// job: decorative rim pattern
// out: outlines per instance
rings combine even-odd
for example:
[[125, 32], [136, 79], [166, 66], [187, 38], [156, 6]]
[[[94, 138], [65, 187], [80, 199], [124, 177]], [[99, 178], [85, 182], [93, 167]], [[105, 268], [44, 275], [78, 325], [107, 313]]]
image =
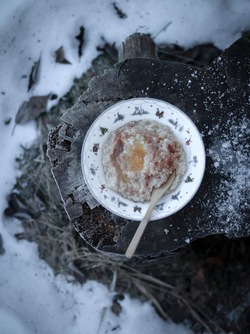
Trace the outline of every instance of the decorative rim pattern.
[[103, 112], [92, 124], [85, 137], [82, 148], [81, 161], [81, 165], [84, 179], [88, 188], [92, 194], [100, 204], [113, 213], [124, 218], [139, 221], [143, 218], [148, 206], [148, 202], [142, 203], [129, 200], [124, 198], [119, 194], [109, 189], [105, 185], [105, 179], [102, 164], [102, 147], [110, 132], [115, 130], [128, 122], [144, 119], [154, 120], [167, 125], [171, 128], [175, 135], [182, 145], [186, 155], [187, 161], [187, 169], [182, 182], [173, 192], [166, 195], [161, 199], [153, 211], [151, 220], [157, 220], [171, 215], [183, 208], [193, 197], [199, 188], [202, 181], [205, 169], [205, 151], [202, 139], [198, 130], [192, 121], [186, 114], [176, 107], [167, 102], [151, 98], [133, 98], [115, 104]]

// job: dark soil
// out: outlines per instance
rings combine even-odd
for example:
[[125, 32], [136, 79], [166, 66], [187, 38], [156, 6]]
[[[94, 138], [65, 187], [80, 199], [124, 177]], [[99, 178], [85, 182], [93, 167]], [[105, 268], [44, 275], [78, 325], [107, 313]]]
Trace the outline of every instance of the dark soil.
[[[17, 181], [15, 188], [9, 199], [9, 206], [5, 212], [6, 216], [13, 216], [18, 217], [23, 221], [24, 232], [15, 236], [18, 238], [38, 242], [40, 256], [52, 266], [56, 273], [63, 272], [73, 274], [78, 281], [82, 283], [89, 279], [95, 279], [109, 285], [117, 272], [116, 290], [119, 294], [115, 297], [112, 309], [118, 315], [120, 311], [120, 301], [124, 292], [143, 299], [151, 299], [159, 313], [164, 317], [168, 316], [175, 322], [183, 322], [190, 326], [195, 333], [202, 333], [206, 331], [214, 333], [250, 333], [250, 238], [245, 238], [230, 240], [221, 236], [211, 236], [205, 239], [195, 241], [185, 248], [157, 263], [150, 263], [140, 267], [132, 268], [123, 263], [114, 262], [109, 258], [95, 252], [89, 248], [70, 224], [64, 210], [50, 172], [50, 167], [45, 156], [48, 131], [59, 123], [59, 117], [74, 104], [83, 91], [87, 89], [90, 79], [94, 76], [102, 74], [105, 69], [112, 67], [117, 60], [117, 51], [114, 46], [105, 42], [98, 47], [101, 54], [93, 63], [92, 68], [78, 80], [76, 80], [72, 88], [49, 113], [40, 115], [38, 119], [39, 128], [41, 132], [41, 141], [35, 143], [30, 147], [24, 149], [23, 157], [18, 160], [22, 174]], [[222, 52], [212, 45], [199, 45], [189, 50], [185, 50], [176, 45], [159, 45], [158, 50], [159, 59], [181, 62], [202, 67], [210, 64]]]

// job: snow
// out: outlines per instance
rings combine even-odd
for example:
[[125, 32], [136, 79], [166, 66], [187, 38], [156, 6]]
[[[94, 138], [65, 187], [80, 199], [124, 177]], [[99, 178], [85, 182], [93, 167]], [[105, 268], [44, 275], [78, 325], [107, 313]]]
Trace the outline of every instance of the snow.
[[[250, 122], [249, 118], [245, 117], [242, 118], [240, 124], [236, 123], [231, 116], [230, 122], [228, 121], [223, 125], [229, 129], [227, 134], [220, 128], [220, 134], [223, 138], [219, 141], [214, 133], [216, 139], [209, 150], [209, 155], [212, 159], [217, 172], [223, 175], [224, 179], [218, 187], [218, 194], [215, 203], [214, 214], [220, 217], [226, 217], [225, 221], [227, 226], [224, 231], [228, 232], [234, 228], [238, 221], [241, 221], [242, 217], [241, 213], [241, 209], [248, 206], [247, 202], [241, 201], [250, 185], [249, 154], [249, 144], [243, 145], [239, 144], [244, 135], [249, 138], [250, 132]], [[226, 177], [230, 174], [230, 178]]]
[[[13, 128], [15, 115], [22, 103], [35, 95], [46, 95], [53, 92], [58, 98], [49, 102], [48, 109], [69, 90], [75, 77], [80, 77], [90, 66], [92, 61], [98, 54], [96, 47], [103, 43], [102, 37], [111, 44], [115, 42], [117, 46], [129, 35], [135, 32], [150, 33], [156, 43], [176, 43], [186, 48], [202, 43], [213, 43], [222, 50], [241, 36], [241, 32], [250, 28], [249, 16], [250, 12], [250, 2], [246, 0], [213, 0], [209, 1], [187, 0], [176, 1], [166, 0], [158, 0], [116, 1], [115, 3], [126, 15], [124, 19], [119, 18], [114, 8], [113, 1], [50, 0], [0, 0], [0, 62], [1, 66], [0, 89], [0, 150], [2, 156], [0, 186], [0, 232], [5, 252], [0, 258], [0, 334], [41, 333], [97, 333], [104, 309], [106, 312], [99, 333], [172, 333], [192, 333], [183, 325], [175, 325], [171, 321], [165, 322], [158, 316], [150, 303], [142, 303], [125, 295], [125, 299], [121, 301], [122, 311], [119, 318], [110, 311], [113, 295], [108, 288], [98, 282], [90, 281], [83, 285], [73, 283], [71, 277], [55, 276], [51, 268], [38, 257], [36, 245], [25, 241], [17, 241], [13, 235], [21, 228], [17, 220], [4, 218], [3, 212], [7, 204], [6, 199], [14, 184], [19, 172], [16, 168], [15, 159], [21, 152], [20, 145], [28, 145], [34, 141], [37, 135], [35, 122]], [[34, 62], [38, 61], [41, 54], [41, 64], [38, 83], [28, 92], [28, 77]], [[83, 49], [83, 56], [79, 59], [77, 52], [78, 45], [75, 37], [82, 25], [85, 29], [85, 39]], [[60, 46], [64, 47], [66, 57], [72, 65], [55, 64], [54, 53]], [[232, 148], [227, 141], [223, 147], [226, 155]], [[213, 156], [215, 166], [220, 163], [216, 157], [214, 148]], [[232, 189], [236, 198], [239, 194]]]
[[[83, 285], [77, 284], [69, 277], [55, 276], [46, 263], [38, 258], [36, 246], [25, 241], [17, 243], [12, 240], [10, 244], [5, 243], [6, 253], [1, 256], [0, 265], [0, 334], [22, 334], [45, 333], [62, 334], [89, 334], [98, 333], [103, 313], [105, 315], [99, 333], [116, 333], [123, 334], [143, 332], [145, 334], [157, 333], [162, 334], [168, 331], [168, 333], [191, 334], [190, 330], [181, 325], [176, 325], [170, 321], [166, 322], [159, 318], [152, 306], [149, 302], [143, 303], [137, 300], [133, 300], [126, 294], [124, 300], [120, 302], [123, 310], [119, 317], [112, 313], [110, 308], [114, 294], [105, 286], [94, 281], [89, 281]], [[4, 240], [8, 240], [5, 235]]]

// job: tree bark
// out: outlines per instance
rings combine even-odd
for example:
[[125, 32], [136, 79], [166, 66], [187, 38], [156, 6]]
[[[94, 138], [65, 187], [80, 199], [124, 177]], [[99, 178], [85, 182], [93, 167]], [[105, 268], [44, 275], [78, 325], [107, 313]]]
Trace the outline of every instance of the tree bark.
[[136, 34], [131, 35], [126, 38], [124, 42], [122, 42], [118, 52], [118, 56], [119, 62], [129, 58], [158, 58], [154, 41], [147, 35], [138, 33], [134, 33]]

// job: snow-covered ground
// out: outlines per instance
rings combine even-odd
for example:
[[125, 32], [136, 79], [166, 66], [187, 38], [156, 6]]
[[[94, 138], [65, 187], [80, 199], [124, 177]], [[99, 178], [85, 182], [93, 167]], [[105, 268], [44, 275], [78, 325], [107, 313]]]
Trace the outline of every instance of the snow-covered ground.
[[[108, 309], [98, 333], [191, 333], [185, 326], [163, 321], [156, 313], [150, 303], [142, 303], [127, 296], [121, 303], [123, 310], [118, 318], [109, 309], [113, 295], [105, 286], [92, 281], [83, 285], [72, 283], [70, 277], [55, 276], [46, 263], [39, 259], [36, 245], [25, 241], [17, 241], [13, 235], [21, 228], [18, 221], [3, 218], [3, 211], [7, 205], [7, 196], [15, 183], [15, 179], [18, 174], [15, 164], [15, 158], [21, 153], [20, 144], [28, 145], [38, 136], [34, 122], [17, 126], [13, 132], [16, 113], [23, 102], [35, 95], [46, 95], [52, 92], [59, 98], [49, 102], [48, 110], [71, 86], [75, 77], [80, 77], [90, 66], [92, 61], [98, 54], [96, 47], [103, 43], [102, 37], [111, 44], [115, 42], [117, 47], [129, 35], [135, 32], [150, 33], [156, 43], [176, 43], [183, 47], [188, 47], [202, 43], [213, 43], [222, 50], [241, 36], [241, 32], [250, 28], [250, 0], [212, 0], [208, 1], [190, 0], [173, 1], [169, 0], [119, 0], [115, 2], [111, 0], [32, 0], [0, 0], [0, 151], [2, 157], [0, 171], [0, 233], [2, 237], [5, 253], [0, 256], [0, 334], [59, 333], [82, 333], [87, 334], [97, 333], [104, 309]], [[41, 62], [38, 81], [28, 93], [28, 80], [31, 68], [41, 55]], [[65, 56], [71, 65], [56, 64], [54, 56], [56, 49], [64, 46]], [[78, 42], [75, 37], [79, 32], [82, 25], [85, 29], [83, 55], [79, 59], [78, 50]], [[117, 14], [116, 6], [126, 15], [121, 19]]]

